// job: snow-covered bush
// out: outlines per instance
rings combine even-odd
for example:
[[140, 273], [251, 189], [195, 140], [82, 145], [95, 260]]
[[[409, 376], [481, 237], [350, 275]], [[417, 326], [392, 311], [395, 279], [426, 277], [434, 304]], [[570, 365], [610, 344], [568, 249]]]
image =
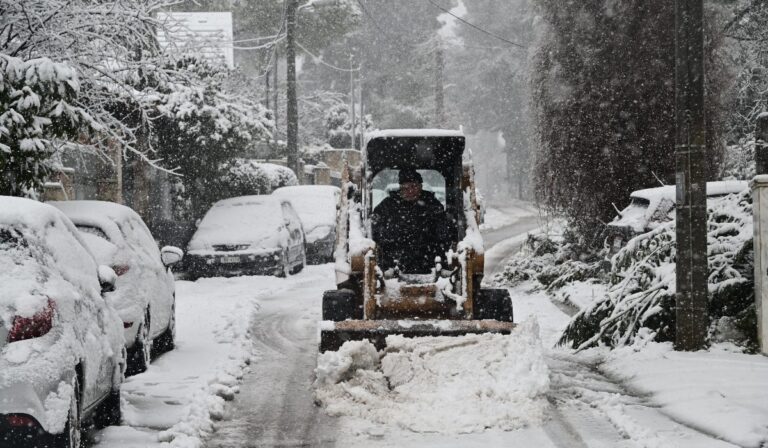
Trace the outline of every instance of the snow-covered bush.
[[0, 195], [22, 195], [40, 186], [51, 168], [47, 160], [56, 150], [57, 139], [76, 137], [81, 130], [98, 128], [86, 111], [77, 105], [77, 97], [80, 87], [79, 79], [72, 67], [64, 63], [54, 62], [47, 58], [23, 60], [0, 52]]
[[750, 134], [745, 138], [740, 139], [737, 143], [727, 146], [725, 151], [722, 169], [723, 171], [722, 175], [724, 179], [747, 180], [752, 179], [755, 174], [755, 156], [754, 158], [755, 145], [754, 134]]
[[[649, 232], [635, 237], [612, 258], [611, 284], [607, 295], [576, 315], [564, 332], [559, 343], [576, 348], [585, 348], [601, 344], [616, 346], [631, 344], [640, 330], [645, 327], [656, 341], [670, 341], [675, 339], [675, 299], [676, 285], [675, 266], [676, 246], [675, 221], [664, 224]], [[710, 340], [716, 340], [723, 334], [748, 348], [754, 347], [756, 335], [753, 289], [752, 208], [750, 192], [732, 195], [709, 202], [708, 225], [708, 258], [709, 270], [708, 287], [709, 293], [708, 312], [711, 321]]]
[[289, 168], [279, 165], [267, 163], [261, 163], [248, 159], [236, 158], [222, 165], [218, 191], [222, 198], [248, 195], [267, 194], [280, 187], [298, 185], [298, 181], [294, 172]]
[[494, 283], [501, 285], [512, 286], [528, 280], [536, 280], [541, 287], [548, 291], [553, 291], [562, 287], [571, 282], [592, 279], [600, 277], [600, 258], [599, 254], [580, 244], [573, 234], [567, 231], [560, 235], [554, 235], [546, 233], [535, 233], [529, 234], [522, 250], [510, 259], [503, 271], [494, 277]]
[[[352, 148], [351, 138], [352, 120], [349, 111], [349, 106], [344, 103], [339, 103], [330, 108], [325, 115], [325, 124], [327, 131], [327, 137], [329, 145], [335, 148]], [[373, 123], [370, 115], [365, 115], [363, 121], [365, 132], [369, 132], [373, 130]], [[359, 136], [361, 131], [361, 120], [359, 116], [356, 116], [355, 123], [355, 135]], [[354, 146], [359, 149], [359, 141], [355, 141]]]

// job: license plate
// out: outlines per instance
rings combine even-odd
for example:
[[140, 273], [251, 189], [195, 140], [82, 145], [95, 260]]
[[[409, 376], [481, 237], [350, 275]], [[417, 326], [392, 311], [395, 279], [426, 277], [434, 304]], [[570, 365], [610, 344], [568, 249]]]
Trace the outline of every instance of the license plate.
[[622, 238], [618, 237], [614, 238], [613, 247], [615, 250], [621, 249], [622, 245]]
[[228, 256], [230, 257], [222, 257], [221, 260], [222, 263], [229, 264], [239, 263], [240, 261], [240, 257], [232, 256]]

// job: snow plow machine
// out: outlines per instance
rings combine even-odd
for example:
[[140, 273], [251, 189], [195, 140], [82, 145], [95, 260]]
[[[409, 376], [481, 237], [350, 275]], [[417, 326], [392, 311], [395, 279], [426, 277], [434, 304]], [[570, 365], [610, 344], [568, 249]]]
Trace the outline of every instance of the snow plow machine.
[[[460, 131], [434, 130], [386, 130], [370, 134], [362, 154], [361, 166], [344, 169], [342, 173], [342, 193], [338, 210], [335, 262], [337, 288], [323, 294], [320, 352], [337, 350], [347, 341], [369, 339], [379, 350], [384, 349], [388, 335], [402, 335], [406, 337], [445, 336], [485, 333], [509, 334], [514, 327], [512, 303], [508, 290], [481, 288], [484, 269], [483, 242], [479, 230], [480, 211], [475, 191], [473, 166], [465, 149], [465, 138]], [[431, 267], [417, 269], [415, 273], [399, 263], [398, 256], [420, 250], [403, 234], [402, 247], [397, 248], [397, 240], [375, 241], [380, 233], [377, 206], [387, 198], [399, 196], [402, 177], [398, 177], [402, 170], [417, 172], [426, 198], [439, 200], [449, 228], [437, 254], [427, 253]], [[424, 223], [426, 229], [435, 223]]]

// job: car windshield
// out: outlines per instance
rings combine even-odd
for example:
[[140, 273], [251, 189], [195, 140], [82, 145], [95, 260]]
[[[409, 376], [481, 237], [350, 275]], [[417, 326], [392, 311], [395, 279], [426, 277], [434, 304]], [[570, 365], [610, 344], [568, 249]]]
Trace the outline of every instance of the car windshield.
[[105, 240], [110, 241], [108, 237], [104, 231], [98, 227], [85, 225], [76, 225], [76, 228], [82, 233], [96, 236]]
[[215, 204], [208, 212], [200, 223], [194, 239], [202, 239], [211, 244], [246, 243], [252, 243], [274, 236], [283, 224], [283, 215], [278, 203], [273, 200], [245, 199], [241, 200], [228, 200]]

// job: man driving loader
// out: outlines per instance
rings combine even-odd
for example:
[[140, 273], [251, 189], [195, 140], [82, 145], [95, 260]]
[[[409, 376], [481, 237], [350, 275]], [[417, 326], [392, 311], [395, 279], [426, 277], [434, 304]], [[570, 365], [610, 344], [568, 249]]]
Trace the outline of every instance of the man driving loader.
[[423, 177], [413, 168], [404, 168], [398, 172], [399, 191], [393, 192], [374, 209], [372, 217], [372, 228], [374, 241], [378, 244], [381, 250], [380, 266], [385, 270], [398, 265], [401, 271], [407, 273], [429, 273], [435, 266], [435, 257], [439, 256], [443, 257], [451, 242], [451, 236], [456, 233], [442, 205], [432, 192], [422, 190]]

